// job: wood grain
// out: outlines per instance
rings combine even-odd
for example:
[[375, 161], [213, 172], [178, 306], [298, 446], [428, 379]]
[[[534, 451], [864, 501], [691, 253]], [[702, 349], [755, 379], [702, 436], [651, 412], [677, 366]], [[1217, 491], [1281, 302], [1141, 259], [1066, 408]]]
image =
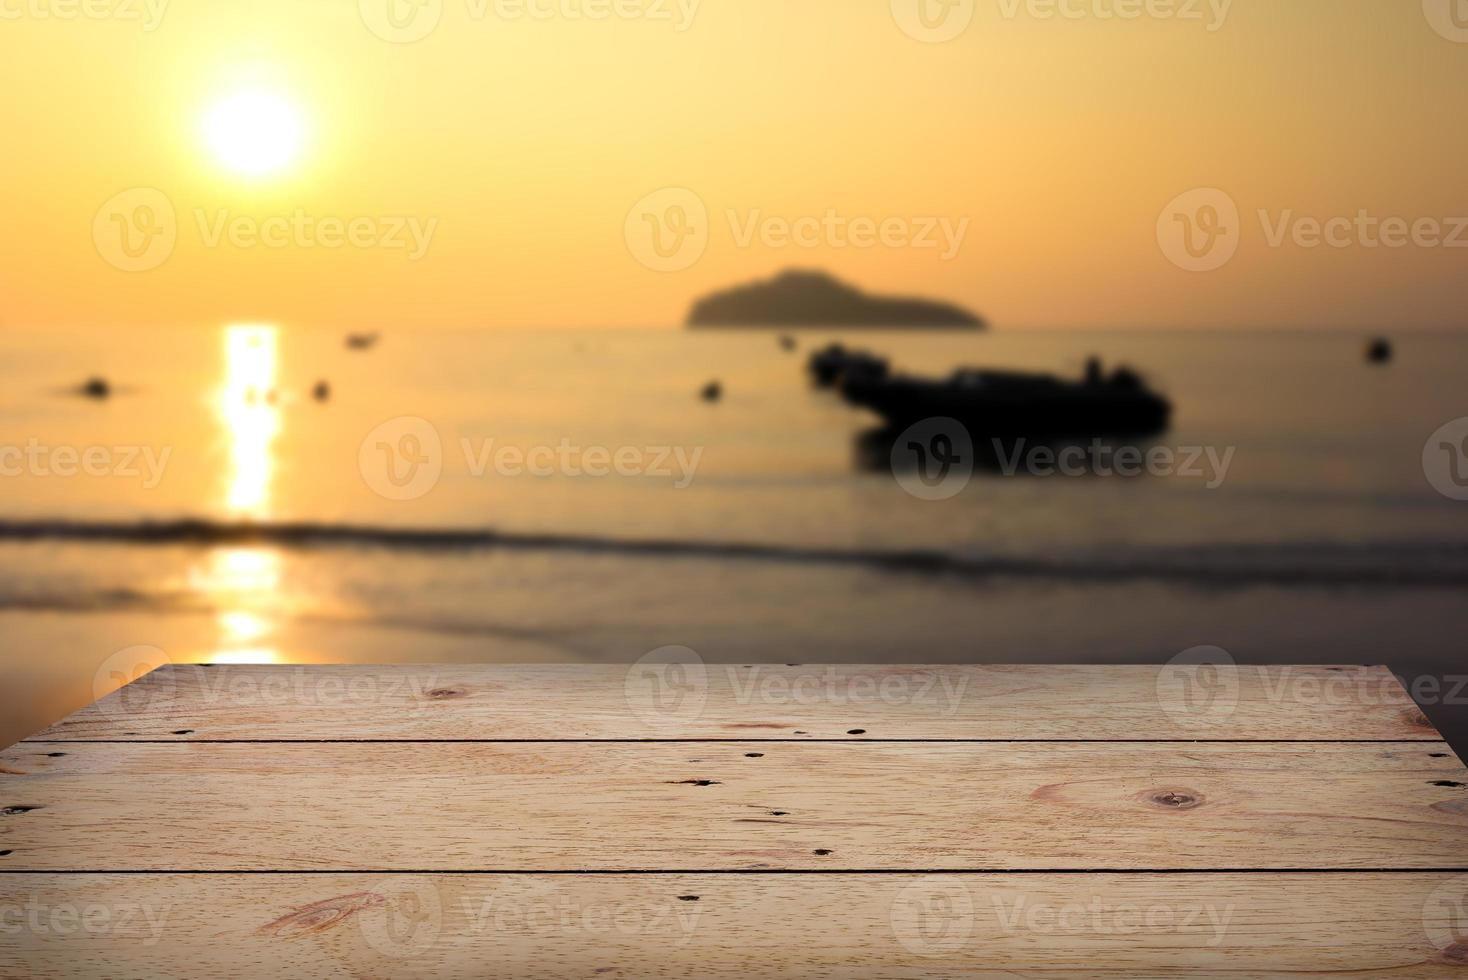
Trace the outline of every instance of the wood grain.
[[1380, 667], [1291, 667], [937, 666], [933, 667], [645, 665], [630, 666], [166, 666], [34, 736], [35, 740], [191, 740], [460, 739], [501, 740], [631, 739], [1158, 740], [1437, 740], [1441, 738], [1388, 669]]
[[165, 667], [0, 755], [0, 976], [216, 978], [263, 975], [315, 978], [643, 977], [903, 978], [996, 977], [1468, 977], [1468, 773], [1386, 669], [1353, 667], [726, 667], [690, 662], [622, 667]]
[[1315, 976], [1458, 978], [1468, 975], [1468, 920], [1462, 913], [1468, 877], [1437, 874], [1179, 875], [833, 875], [451, 876], [267, 875], [147, 876], [0, 874], [0, 976], [48, 979], [135, 977], [220, 980], [249, 976], [289, 976], [312, 980], [395, 977], [478, 978], [893, 978], [1012, 977], [1255, 978]]
[[18, 745], [0, 755], [0, 843], [6, 870], [406, 870], [461, 871], [973, 869], [1448, 869], [1468, 866], [1468, 770], [1437, 744], [751, 743], [278, 743]]

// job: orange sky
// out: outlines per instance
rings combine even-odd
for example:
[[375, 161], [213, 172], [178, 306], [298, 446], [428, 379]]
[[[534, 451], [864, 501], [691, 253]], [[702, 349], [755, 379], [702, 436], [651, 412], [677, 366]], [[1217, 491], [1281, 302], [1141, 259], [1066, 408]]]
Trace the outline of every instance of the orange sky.
[[[959, 300], [1000, 326], [1458, 326], [1468, 296], [1468, 31], [1446, 18], [1447, 0], [957, 0], [946, 22], [940, 0], [0, 0], [0, 325], [96, 325], [266, 320], [308, 326], [653, 326], [681, 321], [690, 300], [708, 290], [791, 266], [823, 267], [873, 290]], [[232, 172], [205, 140], [204, 118], [220, 102], [239, 92], [269, 92], [300, 115], [301, 153], [274, 176]], [[1170, 236], [1189, 229], [1209, 271], [1187, 271]], [[1177, 196], [1196, 188], [1219, 188], [1225, 197], [1188, 198], [1194, 209], [1181, 216], [1163, 213]], [[1416, 230], [1400, 248], [1380, 244], [1386, 219]], [[1297, 218], [1338, 219], [1325, 245]], [[1196, 205], [1225, 201], [1219, 237]], [[136, 254], [118, 253], [122, 231], [168, 232], [134, 240]], [[645, 237], [660, 228], [666, 256]]]

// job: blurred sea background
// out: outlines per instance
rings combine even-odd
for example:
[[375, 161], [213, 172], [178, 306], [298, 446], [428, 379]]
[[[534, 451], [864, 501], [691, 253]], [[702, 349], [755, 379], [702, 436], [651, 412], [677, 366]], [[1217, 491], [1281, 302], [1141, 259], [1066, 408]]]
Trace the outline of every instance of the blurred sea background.
[[[1361, 334], [1329, 331], [799, 332], [793, 353], [770, 330], [389, 330], [371, 350], [349, 350], [339, 330], [225, 323], [184, 329], [8, 330], [0, 372], [1, 443], [53, 461], [57, 447], [107, 448], [110, 472], [64, 476], [13, 459], [0, 481], [0, 744], [9, 744], [95, 699], [117, 651], [151, 645], [176, 662], [629, 662], [662, 645], [688, 645], [710, 662], [1160, 662], [1197, 645], [1219, 645], [1242, 662], [1387, 663], [1409, 678], [1463, 676], [1468, 617], [1468, 509], [1434, 490], [1424, 470], [1424, 447], [1438, 427], [1467, 414], [1468, 336], [1402, 333], [1391, 366], [1366, 365]], [[890, 472], [858, 465], [857, 441], [876, 421], [807, 382], [808, 352], [836, 338], [892, 357], [896, 369], [942, 375], [963, 364], [1077, 373], [1088, 354], [1133, 365], [1176, 403], [1173, 428], [1157, 444], [1234, 452], [1221, 484], [1183, 475], [1124, 478], [976, 474], [953, 499], [932, 503], [908, 494]], [[475, 455], [505, 449], [627, 450], [658, 471], [626, 475], [474, 473]], [[374, 432], [395, 446], [421, 427], [439, 436], [441, 475], [415, 499], [392, 499], [370, 472]], [[1429, 715], [1463, 748], [1468, 704], [1425, 704]], [[93, 375], [110, 379], [112, 397], [96, 401], [70, 391]], [[698, 398], [711, 380], [724, 386], [716, 404]]]

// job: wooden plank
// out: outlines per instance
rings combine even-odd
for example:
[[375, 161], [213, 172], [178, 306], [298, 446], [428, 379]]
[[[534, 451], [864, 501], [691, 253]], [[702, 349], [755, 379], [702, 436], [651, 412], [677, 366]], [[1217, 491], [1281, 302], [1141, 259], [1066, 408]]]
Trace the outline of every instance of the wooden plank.
[[1468, 770], [1440, 744], [774, 743], [399, 743], [21, 744], [0, 754], [0, 840], [0, 870], [725, 870], [1304, 869], [1457, 868], [1468, 865]]
[[165, 666], [40, 733], [35, 740], [240, 740], [413, 739], [540, 740], [584, 739], [1209, 740], [1438, 740], [1440, 736], [1385, 667], [1033, 666], [722, 666], [693, 661], [625, 666]]
[[776, 978], [1129, 977], [1137, 978], [1319, 976], [1453, 978], [1468, 972], [1468, 877], [1440, 874], [1172, 875], [799, 875], [490, 876], [230, 875], [154, 876], [0, 874], [0, 975], [38, 979], [135, 977], [223, 980], [244, 976], [473, 978], [498, 977]]

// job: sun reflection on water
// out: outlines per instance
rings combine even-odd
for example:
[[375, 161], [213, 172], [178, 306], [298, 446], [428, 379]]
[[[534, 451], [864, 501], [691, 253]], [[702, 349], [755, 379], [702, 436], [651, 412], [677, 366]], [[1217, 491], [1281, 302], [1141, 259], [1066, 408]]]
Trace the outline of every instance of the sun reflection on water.
[[[267, 325], [236, 325], [224, 329], [225, 378], [216, 395], [216, 412], [228, 452], [229, 468], [224, 488], [225, 510], [231, 520], [261, 521], [271, 518], [271, 494], [274, 469], [273, 445], [283, 425], [277, 395], [278, 329]], [[281, 572], [279, 553], [267, 547], [246, 546], [216, 549], [193, 577], [193, 586], [211, 599], [218, 610], [219, 638], [209, 660], [218, 663], [275, 663], [283, 658], [268, 641], [277, 626], [272, 612], [278, 605]]]
[[227, 493], [227, 507], [235, 517], [264, 518], [268, 516], [273, 468], [272, 445], [281, 428], [281, 417], [277, 401], [277, 329], [269, 326], [232, 326], [225, 333], [226, 380], [219, 393], [218, 412], [228, 439], [231, 467]]

